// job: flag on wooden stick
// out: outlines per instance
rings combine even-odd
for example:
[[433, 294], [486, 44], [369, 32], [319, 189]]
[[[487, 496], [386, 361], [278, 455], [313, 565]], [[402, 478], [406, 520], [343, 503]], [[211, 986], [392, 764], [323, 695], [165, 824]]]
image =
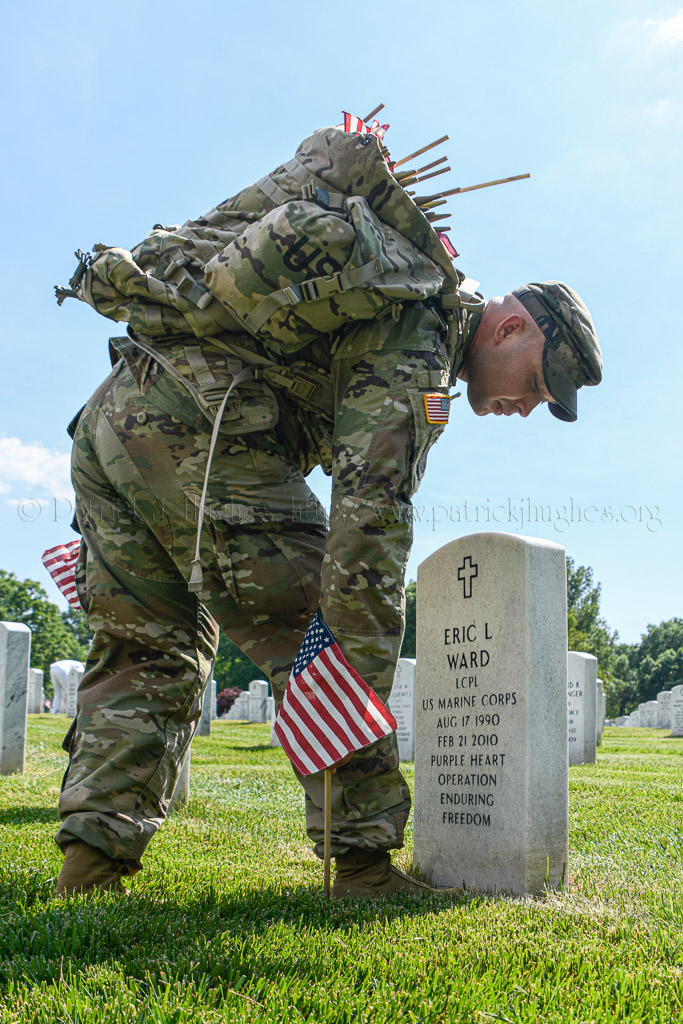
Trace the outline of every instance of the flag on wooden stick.
[[310, 624], [288, 680], [285, 696], [278, 714], [275, 731], [286, 753], [299, 773], [305, 776], [332, 767], [352, 753], [369, 745], [394, 731], [398, 725], [390, 711], [347, 660], [318, 611]]
[[389, 124], [381, 124], [377, 119], [373, 120], [371, 124], [367, 124], [360, 118], [343, 110], [342, 112], [344, 119], [344, 131], [348, 133], [370, 134], [374, 135], [381, 141], [389, 128]]
[[69, 604], [75, 608], [80, 609], [81, 605], [77, 593], [75, 578], [75, 570], [80, 548], [80, 540], [75, 540], [46, 550], [42, 556], [43, 563]]

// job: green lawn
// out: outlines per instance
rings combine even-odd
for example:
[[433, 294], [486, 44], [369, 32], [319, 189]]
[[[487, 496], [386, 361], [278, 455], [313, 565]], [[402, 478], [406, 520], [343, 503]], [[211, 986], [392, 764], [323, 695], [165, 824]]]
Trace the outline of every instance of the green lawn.
[[[146, 870], [132, 881], [130, 896], [60, 902], [50, 896], [61, 858], [51, 839], [57, 824], [56, 803], [65, 760], [60, 744], [65, 718], [30, 717], [28, 766], [24, 776], [0, 777], [0, 1022], [122, 1023], [199, 1021], [364, 1022], [515, 1022], [680, 1022], [683, 1018], [683, 741], [654, 730], [607, 729], [596, 765], [570, 769], [570, 890], [533, 899], [473, 897], [456, 900], [395, 898], [382, 902], [334, 902], [322, 897], [322, 867], [309, 850], [302, 823], [302, 797], [283, 753], [268, 746], [269, 727], [214, 722], [213, 735], [193, 743], [191, 803], [166, 824], [145, 857]], [[408, 867], [411, 842], [396, 860]]]

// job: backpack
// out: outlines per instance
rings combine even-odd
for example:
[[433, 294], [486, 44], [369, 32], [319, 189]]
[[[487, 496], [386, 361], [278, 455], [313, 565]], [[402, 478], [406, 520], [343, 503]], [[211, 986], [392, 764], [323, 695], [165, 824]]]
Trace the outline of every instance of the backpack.
[[317, 131], [300, 145], [293, 159], [202, 216], [179, 227], [156, 224], [148, 236], [130, 252], [119, 247], [94, 245], [92, 255], [78, 251], [79, 264], [68, 289], [56, 288], [59, 304], [68, 296], [77, 297], [111, 320], [127, 321], [134, 332], [158, 340], [193, 334], [200, 339], [230, 333], [245, 333], [275, 343], [283, 352], [293, 352], [336, 331], [355, 320], [369, 320], [400, 312], [401, 302], [438, 298], [446, 308], [457, 309], [459, 276], [446, 249], [427, 217], [393, 176], [383, 154], [379, 138], [372, 134], [351, 134], [335, 127]]

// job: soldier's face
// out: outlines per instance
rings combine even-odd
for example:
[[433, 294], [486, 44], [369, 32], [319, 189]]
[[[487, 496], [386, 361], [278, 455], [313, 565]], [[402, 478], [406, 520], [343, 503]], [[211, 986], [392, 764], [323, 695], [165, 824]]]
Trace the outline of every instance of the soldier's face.
[[[526, 418], [540, 403], [552, 400], [545, 387], [542, 366], [544, 340], [540, 330], [523, 330], [523, 324], [503, 322], [495, 331], [481, 338], [477, 337], [467, 363], [467, 398], [477, 416], [490, 414], [510, 416], [516, 414]], [[514, 316], [507, 319], [514, 321]]]

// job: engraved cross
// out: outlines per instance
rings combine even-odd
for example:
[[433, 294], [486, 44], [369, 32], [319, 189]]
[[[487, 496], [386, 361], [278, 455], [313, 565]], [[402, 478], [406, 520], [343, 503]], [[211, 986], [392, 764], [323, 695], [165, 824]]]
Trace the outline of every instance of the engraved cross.
[[472, 582], [478, 575], [478, 565], [472, 562], [471, 556], [466, 556], [461, 567], [460, 565], [457, 575], [459, 580], [463, 583], [463, 595], [466, 599], [472, 597]]

